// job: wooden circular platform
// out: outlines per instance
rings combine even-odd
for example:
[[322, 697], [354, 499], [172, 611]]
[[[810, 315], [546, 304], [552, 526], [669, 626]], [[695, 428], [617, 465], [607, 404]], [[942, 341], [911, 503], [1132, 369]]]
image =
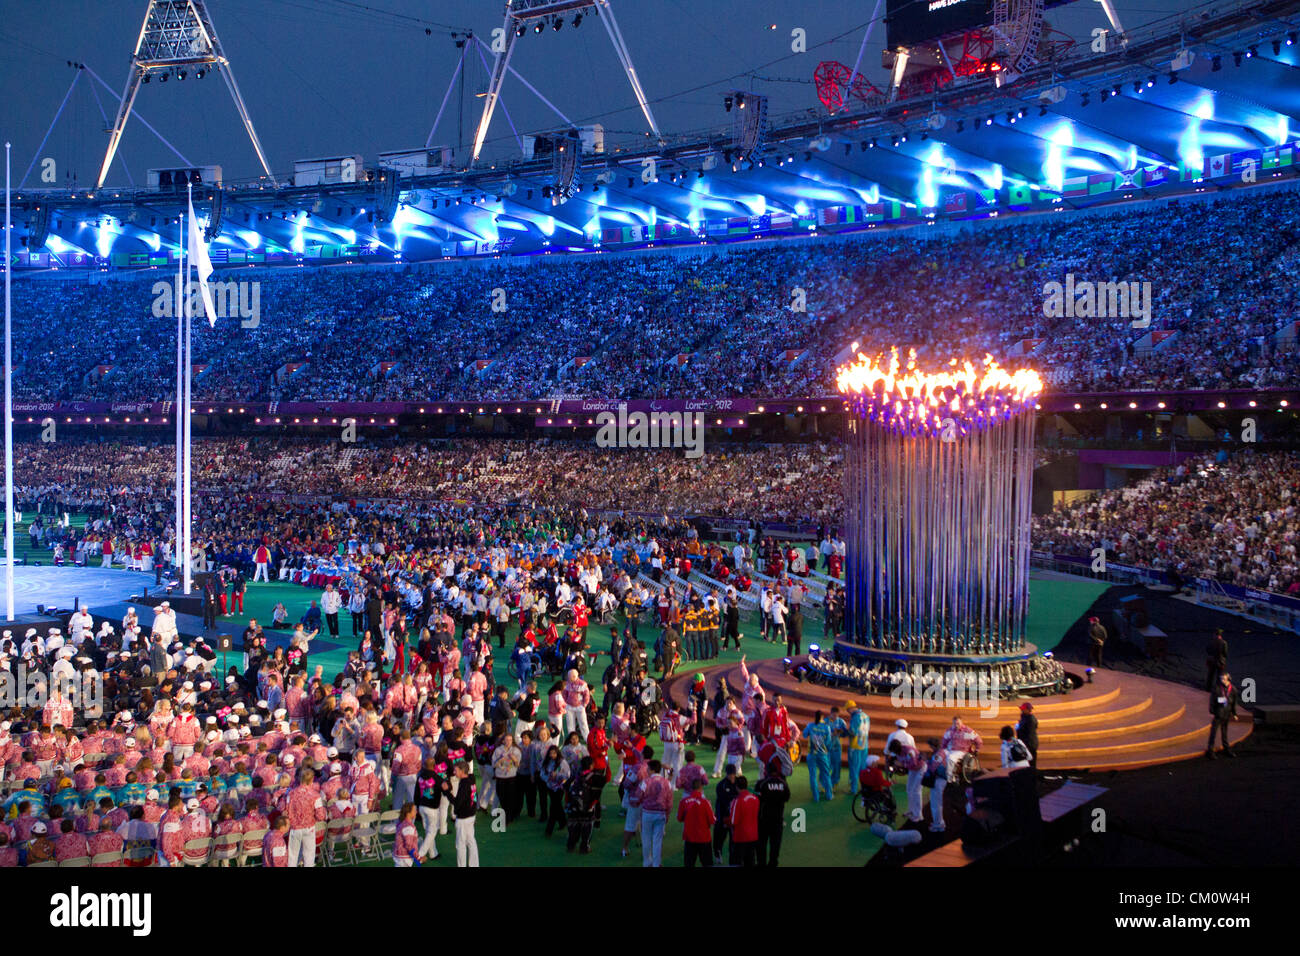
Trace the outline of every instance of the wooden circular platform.
[[[1067, 695], [1032, 698], [1039, 725], [1039, 769], [1128, 770], [1203, 756], [1210, 727], [1207, 694], [1192, 687], [1104, 669], [1097, 671], [1092, 682]], [[997, 764], [999, 729], [1018, 720], [1020, 700], [1001, 700], [994, 713], [984, 714], [978, 708], [899, 706], [888, 696], [800, 682], [785, 673], [780, 659], [752, 663], [750, 673], [757, 673], [767, 694], [782, 693], [785, 705], [801, 728], [811, 721], [815, 710], [839, 706], [844, 713], [846, 700], [854, 699], [870, 717], [870, 751], [879, 754], [898, 717], [907, 719], [910, 732], [924, 752], [927, 738], [941, 736], [957, 713], [984, 738], [985, 767]], [[719, 676], [726, 676], [729, 685], [738, 692], [744, 683], [739, 664], [718, 666], [704, 671], [711, 694]], [[1244, 712], [1229, 728], [1229, 741], [1236, 745], [1252, 731], [1251, 714]], [[670, 680], [669, 691], [678, 702], [686, 698], [690, 676]], [[1067, 671], [1078, 674], [1082, 668], [1067, 666]]]

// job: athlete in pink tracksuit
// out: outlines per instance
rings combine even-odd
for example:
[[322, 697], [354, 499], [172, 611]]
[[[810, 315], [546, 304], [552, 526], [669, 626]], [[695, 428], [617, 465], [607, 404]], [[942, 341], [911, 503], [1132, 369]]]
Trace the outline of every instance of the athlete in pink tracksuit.
[[591, 697], [590, 687], [579, 675], [576, 669], [570, 669], [567, 673], [563, 693], [565, 707], [564, 712], [565, 734], [578, 730], [582, 740], [586, 740], [589, 734], [587, 715], [587, 707]]

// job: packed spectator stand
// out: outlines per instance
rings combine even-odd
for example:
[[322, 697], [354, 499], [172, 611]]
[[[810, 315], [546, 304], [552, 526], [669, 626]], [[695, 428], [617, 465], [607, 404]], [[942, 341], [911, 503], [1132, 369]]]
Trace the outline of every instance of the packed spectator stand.
[[[1300, 372], [1295, 343], [1277, 335], [1297, 312], [1300, 191], [1279, 190], [1207, 201], [1181, 200], [1060, 217], [1040, 216], [931, 235], [920, 231], [526, 261], [290, 270], [231, 270], [220, 277], [261, 283], [259, 321], [251, 328], [233, 320], [195, 325], [198, 400], [487, 400], [580, 395], [625, 398], [701, 395], [802, 397], [832, 393], [836, 356], [854, 341], [869, 351], [916, 345], [923, 361], [992, 354], [1003, 360], [1024, 340], [1034, 340], [1027, 359], [1059, 390], [1269, 387], [1295, 381]], [[145, 276], [91, 282], [75, 279], [21, 281], [15, 286], [16, 394], [19, 400], [163, 401], [174, 397], [174, 378], [164, 357], [174, 353], [174, 320], [155, 315], [153, 285], [166, 277], [153, 270]], [[1045, 286], [1071, 275], [1078, 281], [1150, 283], [1150, 328], [1134, 328], [1129, 315], [1045, 316]]]

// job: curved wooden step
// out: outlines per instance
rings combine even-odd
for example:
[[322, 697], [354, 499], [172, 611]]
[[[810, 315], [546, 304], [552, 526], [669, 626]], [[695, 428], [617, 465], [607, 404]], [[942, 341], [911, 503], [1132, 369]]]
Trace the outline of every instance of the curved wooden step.
[[[1045, 770], [1130, 769], [1201, 757], [1211, 728], [1205, 693], [1195, 688], [1145, 677], [1102, 670], [1095, 673], [1093, 681], [1062, 697], [1032, 699], [1040, 723], [1038, 767]], [[856, 693], [844, 688], [799, 682], [785, 672], [780, 660], [755, 662], [749, 672], [758, 674], [767, 694], [780, 691], [793, 719], [802, 726], [811, 721], [815, 710], [826, 711], [853, 698], [871, 718], [870, 749], [878, 753], [900, 714], [908, 719], [909, 731], [920, 741], [942, 735], [957, 713], [985, 739], [984, 760], [997, 762], [997, 736], [1002, 726], [1019, 719], [1019, 700], [1000, 701], [996, 716], [984, 716], [977, 707], [897, 707], [889, 695]], [[744, 683], [738, 665], [731, 664], [705, 670], [709, 682], [723, 674], [737, 693]], [[1247, 714], [1229, 727], [1229, 741], [1234, 745], [1250, 734], [1253, 725]], [[669, 691], [679, 700], [684, 698], [689, 675], [669, 681]]]

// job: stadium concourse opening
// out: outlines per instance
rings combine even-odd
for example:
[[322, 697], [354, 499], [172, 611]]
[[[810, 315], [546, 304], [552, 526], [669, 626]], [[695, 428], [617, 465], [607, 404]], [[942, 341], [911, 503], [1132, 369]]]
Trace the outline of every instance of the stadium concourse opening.
[[[407, 868], [871, 867], [901, 893], [935, 878], [998, 906], [964, 867], [1029, 866], [1090, 879], [1089, 914], [1128, 916], [1128, 904], [1098, 895], [1132, 865], [1219, 868], [1293, 861], [1295, 834], [1259, 808], [1259, 789], [1296, 784], [1300, 613], [1300, 360], [1297, 0], [1247, 0], [1164, 9], [1044, 0], [845, 4], [814, 26], [771, 0], [752, 0], [743, 19], [702, 1], [676, 24], [613, 0], [512, 0], [488, 17], [472, 3], [278, 4], [263, 22], [196, 0], [145, 0], [143, 22], [99, 9], [54, 25], [26, 11], [6, 18], [0, 74], [14, 116], [6, 188], [6, 622], [0, 631], [0, 866], [77, 873], [84, 894], [104, 875], [159, 898], [154, 922], [171, 918], [174, 866], [232, 886], [247, 869], [331, 868], [339, 885]], [[335, 67], [301, 93], [281, 60], [306, 27]], [[359, 75], [391, 75], [391, 91], [362, 111], [319, 109], [354, 102]], [[126, 48], [132, 56], [122, 95], [95, 71]], [[1060, 884], [1044, 879], [1031, 902], [1059, 923]], [[46, 49], [85, 49], [50, 86]]]

